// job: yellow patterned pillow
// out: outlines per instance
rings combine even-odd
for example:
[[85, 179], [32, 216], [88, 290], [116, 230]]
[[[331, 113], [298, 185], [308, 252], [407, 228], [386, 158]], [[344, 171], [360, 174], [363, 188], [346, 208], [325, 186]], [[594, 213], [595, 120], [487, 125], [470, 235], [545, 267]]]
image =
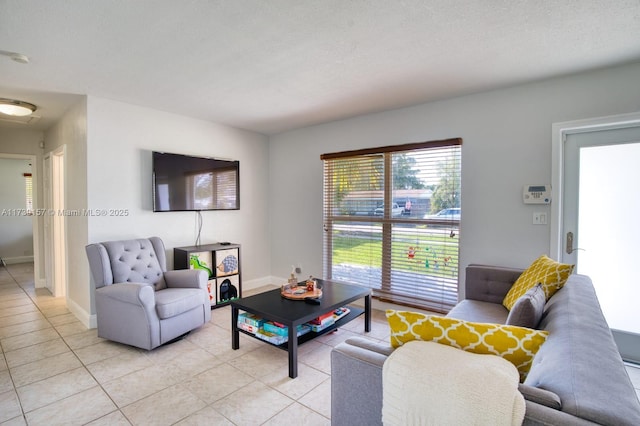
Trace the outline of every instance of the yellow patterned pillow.
[[530, 289], [539, 283], [542, 285], [547, 300], [553, 296], [560, 288], [562, 288], [573, 271], [574, 265], [558, 263], [545, 255], [542, 255], [531, 264], [520, 276], [513, 285], [503, 300], [503, 305], [509, 310], [511, 310], [516, 301]]
[[432, 316], [414, 312], [387, 310], [386, 314], [391, 330], [391, 345], [396, 348], [412, 340], [432, 341], [461, 349], [472, 353], [498, 355], [514, 364], [519, 372], [522, 383], [530, 368], [533, 358], [542, 344], [546, 341], [549, 332], [521, 327], [498, 324], [469, 322], [452, 318]]

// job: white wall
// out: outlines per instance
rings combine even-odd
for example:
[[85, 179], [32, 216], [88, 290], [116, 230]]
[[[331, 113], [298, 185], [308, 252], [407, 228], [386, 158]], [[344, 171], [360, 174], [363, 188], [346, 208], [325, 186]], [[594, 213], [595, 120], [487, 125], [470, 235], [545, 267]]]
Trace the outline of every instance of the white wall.
[[33, 260], [33, 241], [32, 216], [26, 215], [26, 196], [25, 173], [32, 173], [31, 160], [0, 158], [0, 236], [0, 256], [6, 262], [16, 263], [20, 261], [26, 262]]
[[[87, 100], [84, 98], [68, 110], [61, 119], [45, 133], [45, 152], [49, 153], [64, 145], [66, 149], [64, 161], [65, 187], [65, 201], [64, 210], [68, 211], [87, 208]], [[91, 313], [91, 293], [89, 283], [89, 271], [84, 247], [87, 243], [87, 217], [65, 216], [65, 221], [67, 252], [67, 306], [85, 325], [89, 326]]]
[[283, 133], [270, 139], [270, 193], [272, 275], [286, 277], [292, 264], [302, 264], [304, 274], [322, 275], [322, 163], [319, 156], [323, 153], [457, 137], [463, 138], [462, 157], [462, 206], [460, 276], [463, 282], [465, 267], [471, 263], [484, 263], [526, 268], [539, 254], [550, 252], [550, 226], [532, 225], [533, 211], [550, 212], [549, 206], [524, 205], [520, 193], [524, 184], [551, 183], [551, 128], [553, 123], [579, 119], [640, 111], [640, 63], [572, 76], [374, 114]]
[[173, 247], [194, 245], [197, 234], [195, 212], [175, 212], [153, 213], [152, 208], [152, 174], [151, 151], [162, 151], [190, 155], [228, 158], [240, 161], [240, 211], [203, 211], [202, 244], [229, 241], [241, 244], [241, 264], [244, 287], [267, 280], [270, 273], [269, 230], [269, 207], [268, 139], [262, 135], [204, 121], [133, 105], [90, 96], [88, 100], [88, 130], [87, 173], [88, 209], [125, 210], [128, 216], [88, 217], [88, 242], [94, 242], [155, 236], [162, 238], [167, 249], [168, 268], [173, 269]]

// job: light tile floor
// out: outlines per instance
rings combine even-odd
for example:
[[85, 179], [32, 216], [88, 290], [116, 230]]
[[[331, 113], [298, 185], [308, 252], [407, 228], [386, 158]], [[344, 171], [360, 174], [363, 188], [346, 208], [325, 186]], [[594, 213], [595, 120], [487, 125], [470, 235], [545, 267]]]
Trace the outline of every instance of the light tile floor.
[[[0, 425], [82, 425], [206, 425], [278, 425], [293, 422], [306, 425], [330, 425], [330, 354], [332, 347], [349, 337], [364, 334], [363, 317], [358, 318], [338, 331], [299, 346], [299, 376], [295, 379], [288, 378], [287, 352], [242, 335], [239, 350], [231, 350], [230, 307], [212, 310], [212, 321], [179, 341], [148, 352], [98, 338], [95, 329], [87, 330], [67, 309], [63, 299], [53, 297], [46, 289], [34, 289], [33, 264], [15, 264], [0, 268], [0, 419]], [[374, 310], [371, 332], [365, 335], [372, 340], [389, 340], [388, 326], [383, 312]]]
[[[88, 330], [67, 310], [63, 299], [53, 298], [47, 290], [34, 288], [32, 263], [0, 267], [0, 421], [0, 425], [172, 425], [279, 425], [289, 423], [305, 425], [330, 425], [330, 354], [332, 347], [352, 336], [364, 335], [362, 317], [349, 323], [338, 331], [302, 345], [299, 350], [299, 376], [295, 379], [288, 378], [287, 353], [245, 336], [241, 336], [240, 350], [232, 351], [230, 340], [230, 307], [213, 310], [211, 322], [179, 341], [149, 352], [111, 342], [97, 337], [96, 329]], [[388, 341], [388, 327], [383, 311], [374, 311], [371, 332], [365, 334], [372, 340]], [[628, 364], [627, 370], [640, 397], [640, 367]]]

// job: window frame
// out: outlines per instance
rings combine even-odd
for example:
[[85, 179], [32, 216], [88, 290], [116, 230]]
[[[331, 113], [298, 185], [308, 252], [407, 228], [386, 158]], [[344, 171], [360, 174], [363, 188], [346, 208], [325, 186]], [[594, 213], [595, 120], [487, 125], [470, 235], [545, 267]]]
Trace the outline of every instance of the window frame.
[[[433, 225], [458, 226], [459, 235], [459, 220], [443, 219], [394, 217], [392, 213], [393, 195], [393, 154], [399, 154], [427, 149], [459, 147], [461, 152], [462, 138], [457, 138], [362, 149], [323, 154], [319, 157], [324, 162], [323, 183], [323, 226], [324, 230], [323, 247], [323, 273], [326, 278], [331, 279], [333, 268], [333, 245], [334, 224], [344, 222], [360, 222], [374, 224], [381, 224], [382, 230], [381, 241], [382, 245], [381, 264], [381, 281], [379, 289], [373, 288], [374, 297], [383, 300], [440, 312], [446, 312], [457, 303], [459, 266], [455, 276], [455, 283], [442, 284], [442, 288], [448, 285], [447, 294], [447, 300], [432, 303], [416, 302], [409, 297], [398, 294], [394, 294], [391, 276], [394, 269], [392, 264], [393, 238], [393, 232], [394, 226], [403, 224], [418, 225]], [[332, 213], [336, 211], [334, 201], [327, 191], [332, 191], [333, 177], [327, 166], [331, 160], [342, 160], [350, 158], [362, 158], [366, 156], [371, 156], [382, 154], [384, 163], [383, 182], [383, 216], [361, 216], [357, 217]], [[458, 170], [461, 174], [461, 163]], [[459, 239], [457, 251], [459, 255]], [[455, 292], [451, 287], [455, 284]]]

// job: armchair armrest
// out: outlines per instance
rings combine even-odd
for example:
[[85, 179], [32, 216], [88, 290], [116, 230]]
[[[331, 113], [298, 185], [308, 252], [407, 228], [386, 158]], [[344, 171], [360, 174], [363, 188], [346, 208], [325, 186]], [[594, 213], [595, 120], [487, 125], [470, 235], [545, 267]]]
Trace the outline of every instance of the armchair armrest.
[[155, 307], [155, 293], [153, 285], [149, 283], [117, 283], [97, 289], [96, 291], [100, 293], [103, 296], [123, 302], [151, 308]]
[[206, 291], [207, 287], [207, 273], [201, 270], [191, 269], [185, 269], [181, 270], [174, 270], [165, 272], [164, 277], [168, 288], [200, 288]]

